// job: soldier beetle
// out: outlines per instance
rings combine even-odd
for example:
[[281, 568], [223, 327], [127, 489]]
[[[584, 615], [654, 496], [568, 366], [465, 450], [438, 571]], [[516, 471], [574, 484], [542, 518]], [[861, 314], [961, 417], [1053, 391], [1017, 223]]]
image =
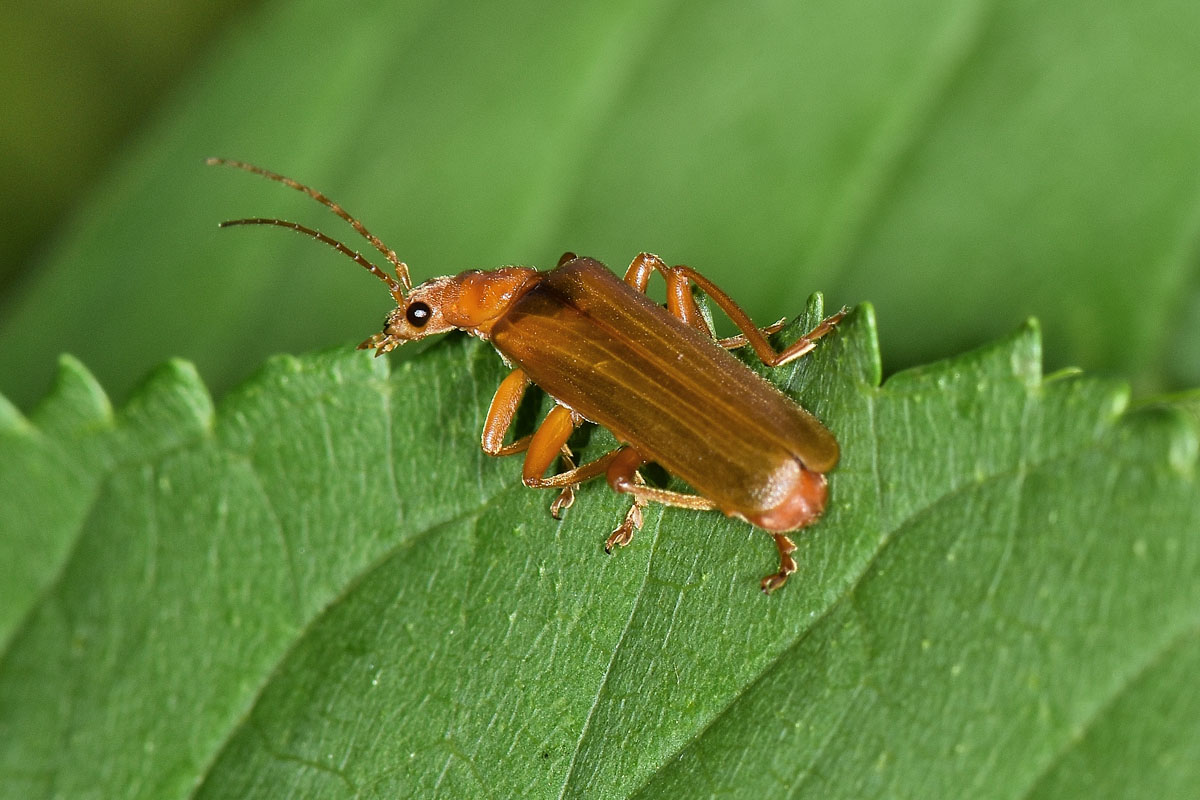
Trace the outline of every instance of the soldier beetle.
[[[220, 226], [267, 225], [289, 228], [337, 249], [383, 281], [397, 306], [385, 318], [383, 329], [358, 345], [381, 355], [406, 342], [457, 329], [490, 342], [512, 370], [500, 384], [490, 404], [481, 436], [482, 450], [493, 457], [524, 453], [523, 482], [528, 487], [559, 489], [550, 511], [556, 518], [572, 503], [578, 483], [603, 475], [613, 490], [633, 497], [629, 512], [604, 543], [606, 552], [629, 543], [648, 503], [698, 510], [717, 510], [768, 531], [779, 550], [779, 570], [761, 579], [761, 587], [767, 594], [783, 585], [796, 568], [793, 542], [786, 534], [815, 522], [827, 503], [826, 473], [839, 461], [837, 440], [815, 417], [726, 351], [749, 345], [766, 365], [779, 366], [804, 355], [848, 313], [844, 307], [783, 350], [776, 352], [765, 336], [782, 328], [783, 320], [760, 330], [727, 294], [689, 266], [668, 266], [656, 256], [643, 252], [633, 260], [622, 281], [598, 261], [565, 253], [552, 271], [513, 266], [435, 278], [413, 287], [406, 264], [359, 221], [320, 192], [284, 176], [244, 162], [213, 158], [206, 162], [243, 169], [305, 193], [340, 216], [379, 251], [395, 269], [395, 279], [343, 243], [298, 223], [272, 218], [226, 220]], [[609, 429], [622, 445], [578, 467], [566, 443], [576, 427], [588, 420]], [[534, 433], [503, 444], [528, 385], [540, 386], [556, 403]], [[702, 289], [742, 332], [737, 336], [715, 340], [691, 293], [692, 283]], [[646, 485], [638, 468], [654, 461], [696, 490], [691, 494]], [[645, 296], [649, 278], [657, 270], [668, 284], [665, 309]], [[549, 476], [544, 473], [561, 457], [567, 469]]]

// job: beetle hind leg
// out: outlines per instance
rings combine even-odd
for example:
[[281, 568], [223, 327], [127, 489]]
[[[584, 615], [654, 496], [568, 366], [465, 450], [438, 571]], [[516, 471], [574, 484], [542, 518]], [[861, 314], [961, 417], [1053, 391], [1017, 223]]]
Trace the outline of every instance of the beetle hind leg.
[[790, 554], [796, 550], [796, 544], [784, 533], [772, 533], [780, 556], [780, 567], [779, 571], [763, 578], [760, 585], [763, 592], [769, 594], [783, 586], [786, 582], [789, 576], [797, 570], [797, 564]]
[[651, 274], [655, 271], [662, 273], [667, 285], [667, 307], [672, 315], [694, 328], [712, 335], [691, 294], [690, 285], [694, 284], [704, 291], [715, 304], [720, 307], [741, 332], [735, 336], [715, 341], [727, 350], [750, 345], [764, 364], [775, 368], [801, 357], [814, 349], [816, 341], [831, 331], [849, 311], [845, 307], [821, 321], [816, 327], [780, 351], [775, 350], [766, 337], [782, 328], [783, 321], [760, 329], [731, 297], [702, 274], [684, 265], [668, 266], [656, 255], [641, 252], [633, 261], [627, 271], [624, 280], [640, 292], [645, 292]]
[[[649, 502], [634, 495], [632, 504], [624, 519], [610, 534], [605, 541], [604, 548], [606, 553], [611, 554], [614, 548], [627, 546], [632, 540], [634, 533], [642, 528], [644, 522], [642, 510]], [[635, 473], [635, 480], [641, 483], [641, 475]]]

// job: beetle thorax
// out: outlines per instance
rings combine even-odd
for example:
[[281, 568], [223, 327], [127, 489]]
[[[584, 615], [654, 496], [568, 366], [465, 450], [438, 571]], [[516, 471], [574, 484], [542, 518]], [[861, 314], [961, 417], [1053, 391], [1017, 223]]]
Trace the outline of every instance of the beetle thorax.
[[429, 284], [446, 281], [445, 285], [439, 285], [437, 289], [447, 301], [443, 313], [447, 321], [456, 327], [487, 339], [492, 327], [497, 320], [505, 315], [514, 302], [540, 280], [540, 275], [535, 269], [524, 267], [506, 267], [488, 271], [467, 271], [451, 278], [437, 279]]

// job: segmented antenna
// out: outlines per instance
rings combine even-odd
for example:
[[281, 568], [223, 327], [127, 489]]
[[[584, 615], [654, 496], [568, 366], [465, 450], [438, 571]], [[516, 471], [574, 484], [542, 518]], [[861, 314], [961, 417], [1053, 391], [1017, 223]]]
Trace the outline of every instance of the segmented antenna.
[[[393, 265], [400, 285], [406, 293], [412, 286], [407, 265], [398, 259], [397, 255], [359, 221], [339, 205], [320, 192], [292, 179], [255, 165], [230, 159], [213, 157], [206, 159], [206, 164], [229, 166], [256, 174], [304, 193], [328, 208], [348, 223], [380, 252]], [[281, 220], [269, 220], [256, 218], [252, 220], [235, 220], [221, 225], [244, 224], [269, 224], [290, 227], [331, 245], [340, 244], [316, 231]], [[396, 282], [387, 276], [389, 287]], [[383, 273], [375, 267], [372, 272], [378, 275]], [[404, 294], [398, 296], [392, 291], [398, 302]]]
[[404, 305], [404, 289], [398, 282], [360, 254], [342, 243], [316, 230], [294, 222], [273, 218], [245, 218], [220, 222], [218, 227], [227, 227], [243, 225], [270, 225], [287, 228], [308, 236], [332, 247], [339, 252], [347, 256], [362, 266], [385, 283], [398, 305]]

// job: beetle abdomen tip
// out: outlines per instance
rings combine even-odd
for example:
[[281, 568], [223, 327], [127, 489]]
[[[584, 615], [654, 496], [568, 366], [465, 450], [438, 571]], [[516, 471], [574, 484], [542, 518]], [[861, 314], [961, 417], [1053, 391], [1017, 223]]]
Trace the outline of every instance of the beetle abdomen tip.
[[781, 502], [771, 508], [756, 514], [745, 514], [747, 521], [768, 531], [780, 533], [800, 529], [814, 522], [823, 512], [827, 498], [827, 481], [824, 474], [801, 467], [799, 478], [794, 487]]

